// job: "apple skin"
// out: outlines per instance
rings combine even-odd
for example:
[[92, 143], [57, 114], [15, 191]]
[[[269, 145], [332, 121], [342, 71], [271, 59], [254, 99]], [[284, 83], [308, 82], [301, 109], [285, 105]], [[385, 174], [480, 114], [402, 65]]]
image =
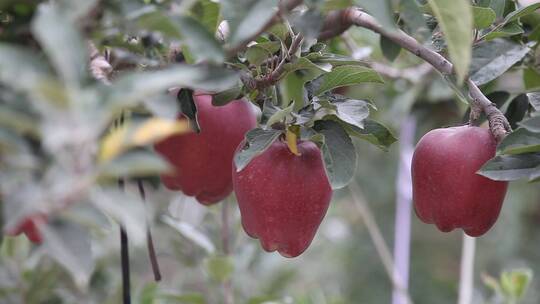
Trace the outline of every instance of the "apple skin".
[[421, 220], [426, 223], [435, 223], [439, 230], [448, 232], [456, 228], [462, 228], [467, 235], [475, 237], [483, 235], [491, 228], [498, 218], [507, 189], [508, 182], [496, 181], [491, 180], [476, 173], [488, 160], [495, 156], [496, 150], [496, 142], [488, 129], [471, 126], [461, 126], [432, 130], [422, 137], [415, 149], [412, 161], [412, 171], [413, 199], [416, 213]]
[[25, 218], [14, 228], [11, 230], [6, 232], [7, 235], [12, 236], [16, 236], [22, 233], [24, 233], [30, 241], [36, 244], [41, 244], [43, 240], [43, 237], [40, 231], [39, 232], [38, 224], [45, 224], [48, 218], [43, 214], [35, 214], [37, 215], [32, 215]]
[[[212, 106], [212, 95], [206, 94], [193, 94], [194, 99], [197, 109], [197, 117], [200, 128], [200, 133], [193, 133], [174, 135], [163, 140], [155, 145], [155, 150], [162, 155], [173, 165], [175, 172], [171, 174], [163, 174], [160, 179], [169, 190], [180, 190], [189, 196], [194, 196], [201, 204], [208, 205], [216, 203], [227, 197], [232, 191], [231, 163], [237, 146], [243, 140], [245, 133], [256, 126], [256, 116], [249, 103], [243, 100], [235, 100], [223, 106]], [[177, 119], [186, 119], [182, 114]]]
[[[327, 211], [332, 195], [332, 190], [325, 171], [319, 148], [311, 141], [298, 141], [298, 149], [301, 155], [297, 156], [291, 153], [286, 143], [277, 140], [265, 151], [253, 159], [241, 172], [236, 172], [236, 168], [233, 163], [233, 184], [241, 214], [243, 228], [249, 236], [259, 239], [264, 250], [270, 252], [277, 250], [284, 257], [296, 257], [305, 251], [312, 241], [319, 226]], [[239, 149], [244, 145], [240, 144]]]

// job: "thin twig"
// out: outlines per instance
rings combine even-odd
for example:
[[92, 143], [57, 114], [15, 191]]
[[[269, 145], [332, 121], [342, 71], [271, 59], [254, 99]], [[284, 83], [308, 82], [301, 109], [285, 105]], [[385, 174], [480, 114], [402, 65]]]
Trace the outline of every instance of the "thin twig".
[[242, 79], [245, 85], [252, 89], [263, 89], [275, 84], [284, 76], [285, 72], [285, 64], [291, 61], [291, 59], [298, 50], [302, 43], [303, 39], [303, 34], [298, 33], [293, 39], [289, 48], [288, 51], [283, 53], [280, 60], [278, 64], [269, 74], [254, 78], [247, 76]]
[[[154, 280], [157, 282], [161, 280], [161, 275], [159, 265], [156, 254], [151, 230], [150, 226], [148, 226], [147, 231], [147, 245], [149, 257], [151, 264], [152, 269], [154, 276]], [[137, 182], [140, 196], [144, 202], [146, 199], [146, 195], [144, 187], [142, 180], [138, 179]]]
[[[339, 35], [345, 31], [351, 26], [354, 25], [368, 29], [385, 37], [429, 63], [437, 70], [445, 76], [449, 76], [454, 75], [453, 67], [452, 63], [443, 56], [419, 43], [417, 40], [400, 30], [388, 30], [379, 24], [375, 18], [357, 8], [350, 8], [342, 10], [330, 12], [325, 20], [325, 25], [318, 39], [328, 39]], [[472, 103], [476, 103], [485, 112], [490, 124], [490, 128], [493, 135], [497, 141], [501, 141], [507, 133], [511, 132], [510, 125], [502, 112], [485, 96], [474, 82], [467, 78], [466, 83]]]
[[395, 290], [397, 290], [402, 296], [406, 298], [408, 304], [413, 304], [412, 300], [405, 287], [404, 286], [402, 278], [399, 273], [393, 273], [394, 263], [390, 251], [385, 241], [373, 215], [365, 200], [362, 196], [362, 192], [354, 180], [349, 184], [349, 188], [353, 201], [359, 212], [367, 228], [369, 234], [386, 272]]
[[[229, 204], [231, 200], [227, 199], [221, 203], [222, 205], [222, 219], [221, 217], [222, 222], [221, 229], [222, 247], [224, 255], [227, 257], [230, 255], [230, 241], [229, 218], [230, 218], [229, 211]], [[234, 296], [232, 282], [230, 277], [223, 282], [223, 286], [224, 298], [225, 304], [234, 304]]]

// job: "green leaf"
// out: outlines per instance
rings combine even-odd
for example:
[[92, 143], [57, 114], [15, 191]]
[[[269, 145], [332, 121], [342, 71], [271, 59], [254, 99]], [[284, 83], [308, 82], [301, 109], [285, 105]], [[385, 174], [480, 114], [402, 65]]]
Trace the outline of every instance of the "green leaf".
[[139, 303], [142, 304], [154, 304], [157, 294], [158, 287], [156, 282], [147, 282], [140, 291], [139, 296]]
[[390, 61], [394, 61], [399, 55], [401, 50], [401, 46], [398, 45], [389, 39], [384, 36], [380, 36], [380, 47], [384, 56]]
[[349, 136], [341, 126], [339, 123], [331, 120], [317, 120], [314, 125], [314, 129], [319, 133], [324, 135], [324, 142], [321, 147], [325, 166], [325, 169], [331, 185], [333, 189], [339, 189], [344, 187], [351, 181], [354, 176], [357, 162], [357, 157], [355, 149]]
[[540, 3], [535, 3], [517, 10], [510, 13], [505, 17], [504, 22], [504, 23], [508, 23], [516, 20], [522, 17], [535, 12], [536, 10], [540, 9]]
[[190, 224], [189, 223], [177, 220], [167, 215], [162, 217], [162, 221], [169, 225], [181, 234], [181, 235], [189, 240], [203, 249], [209, 254], [213, 254], [216, 250], [214, 245], [209, 237], [195, 227]]
[[217, 29], [219, 21], [219, 3], [211, 0], [198, 0], [193, 6], [190, 11], [192, 16], [197, 20], [206, 28], [209, 33], [215, 33]]
[[501, 274], [501, 289], [503, 293], [512, 299], [518, 300], [523, 297], [532, 279], [533, 275], [532, 270], [528, 269], [517, 269], [519, 270], [505, 271]]
[[298, 111], [303, 108], [305, 104], [307, 99], [304, 86], [305, 82], [304, 78], [293, 72], [286, 75], [280, 82], [280, 92], [282, 96], [282, 100], [287, 103], [292, 100], [294, 105], [293, 111]]
[[498, 40], [488, 41], [482, 43], [473, 49], [473, 59], [471, 65], [471, 80], [478, 85], [483, 85], [497, 78], [522, 59], [531, 50], [526, 46], [505, 40], [499, 39]]
[[529, 90], [532, 89], [536, 89], [540, 88], [540, 74], [536, 72], [536, 70], [532, 68], [526, 68], [523, 72], [523, 78], [525, 89]]
[[99, 177], [108, 179], [126, 177], [137, 177], [154, 176], [169, 170], [169, 164], [163, 159], [154, 153], [144, 150], [136, 150], [124, 154], [107, 163], [99, 169]]
[[148, 210], [146, 210], [144, 201], [137, 195], [128, 192], [124, 192], [112, 187], [106, 188], [94, 187], [90, 194], [90, 199], [93, 205], [104, 214], [107, 215], [125, 228], [130, 238], [130, 243], [141, 246], [146, 243], [147, 219]]
[[223, 91], [237, 85], [239, 81], [238, 74], [229, 70], [223, 68], [187, 65], [177, 65], [167, 69], [155, 71], [132, 73], [118, 78], [111, 87], [112, 91], [107, 96], [106, 103], [115, 108], [121, 108], [135, 105], [145, 98], [151, 97], [167, 90], [172, 87], [184, 87], [209, 91]]
[[536, 111], [540, 111], [540, 92], [532, 92], [526, 94], [531, 105]]
[[368, 82], [383, 83], [381, 76], [377, 72], [372, 69], [363, 66], [343, 65], [335, 68], [329, 73], [323, 75], [316, 81], [320, 81], [320, 85], [315, 92], [315, 95], [319, 95], [325, 92], [333, 89], [339, 87], [353, 85]]
[[250, 130], [246, 133], [246, 137], [243, 148], [235, 154], [234, 159], [235, 164], [237, 172], [241, 171], [243, 169], [248, 165], [251, 160], [265, 151], [282, 133], [282, 131], [273, 129], [265, 130], [258, 128]]
[[493, 180], [506, 181], [511, 181], [521, 179], [527, 179], [532, 180], [539, 177], [540, 171], [540, 153], [528, 153], [530, 154], [508, 155], [503, 155], [497, 156], [486, 163], [482, 167], [477, 173]]
[[161, 11], [157, 7], [153, 6], [147, 6], [139, 13], [130, 17], [134, 20], [138, 27], [147, 31], [159, 32], [168, 37], [176, 39], [180, 39], [182, 37], [178, 27], [178, 22], [173, 21], [172, 17]]
[[224, 19], [228, 21], [230, 30], [230, 33], [228, 41], [233, 45], [242, 43], [247, 39], [258, 33], [271, 19], [275, 14], [278, 1], [276, 0], [223, 0], [221, 3], [221, 13]]
[[4, 104], [0, 104], [0, 126], [2, 126], [10, 129], [18, 134], [22, 134], [29, 135], [35, 138], [39, 138], [41, 134], [41, 131], [38, 124], [36, 124], [36, 118], [20, 110], [11, 108]]
[[473, 29], [473, 19], [471, 6], [469, 0], [455, 0], [451, 1], [445, 0], [427, 0], [444, 33], [450, 57], [457, 75], [457, 82], [459, 86], [464, 80], [468, 73], [471, 59], [471, 49], [473, 37], [472, 31]]
[[286, 117], [290, 115], [293, 110], [294, 104], [295, 103], [291, 103], [289, 106], [283, 109], [280, 109], [271, 115], [266, 123], [268, 127], [272, 126], [273, 124], [278, 123], [285, 119]]
[[234, 100], [236, 100], [241, 96], [242, 92], [242, 85], [238, 85], [231, 88], [221, 92], [212, 95], [212, 104], [215, 106], [221, 106], [225, 105]]
[[94, 259], [93, 259], [90, 241], [90, 236], [87, 230], [83, 229], [82, 227], [71, 222], [63, 222], [61, 223], [54, 223], [50, 225], [44, 225], [41, 230], [44, 237], [44, 244], [45, 250], [50, 257], [55, 260], [67, 270], [71, 275], [78, 287], [85, 288], [89, 282], [92, 273], [94, 268]]
[[504, 17], [503, 16], [506, 4], [506, 0], [491, 0], [489, 4], [489, 7], [495, 12], [497, 17], [500, 18]]
[[498, 149], [499, 152], [505, 154], [520, 154], [540, 151], [540, 133], [531, 132], [524, 128], [519, 128], [504, 138], [504, 140], [499, 144]]
[[517, 35], [524, 33], [524, 31], [522, 27], [518, 24], [516, 22], [512, 22], [497, 30], [489, 33], [484, 36], [483, 38], [487, 41], [492, 40], [496, 38], [500, 38], [509, 37]]
[[204, 265], [210, 277], [215, 280], [221, 282], [228, 280], [231, 276], [234, 270], [234, 264], [232, 258], [228, 256], [215, 256], [205, 259]]
[[68, 20], [67, 16], [60, 12], [57, 5], [41, 5], [32, 24], [32, 31], [63, 80], [70, 86], [75, 87], [79, 87], [88, 76], [87, 69], [87, 48], [77, 30], [77, 26]]
[[160, 294], [159, 293], [158, 298], [167, 301], [166, 303], [193, 304], [205, 304], [207, 303], [203, 295], [202, 294], [194, 293], [188, 293], [186, 294], [177, 295], [173, 294]]
[[514, 98], [509, 104], [507, 109], [505, 115], [509, 122], [512, 129], [517, 128], [517, 123], [521, 121], [525, 116], [529, 108], [529, 102], [527, 96], [524, 94], [520, 94]]
[[258, 66], [271, 56], [271, 53], [266, 49], [261, 47], [256, 44], [252, 46], [251, 46], [246, 50], [245, 55], [245, 56], [249, 63], [254, 64], [252, 65]]
[[371, 0], [355, 0], [355, 3], [360, 7], [364, 9], [376, 18], [379, 23], [387, 30], [393, 31], [398, 29], [394, 21], [393, 11], [391, 7], [391, 1], [387, 0], [379, 0], [375, 1]]
[[222, 63], [225, 56], [222, 48], [219, 42], [214, 38], [214, 33], [210, 32], [197, 20], [192, 17], [186, 16], [176, 18], [180, 27], [183, 39], [188, 46], [194, 57], [197, 61], [205, 61], [217, 63]]
[[[24, 48], [18, 46], [0, 43], [0, 81], [15, 89], [31, 92], [36, 89], [39, 85], [44, 85], [47, 78], [50, 77], [48, 70], [39, 54]], [[24, 78], [24, 82], [20, 80]]]
[[338, 118], [346, 123], [360, 128], [364, 128], [364, 121], [369, 115], [369, 103], [362, 100], [346, 99], [344, 101], [340, 101], [332, 103], [336, 106], [336, 113]]
[[362, 122], [364, 123], [364, 128], [359, 128], [353, 125], [347, 124], [342, 123], [342, 125], [350, 136], [353, 136], [367, 141], [371, 143], [384, 151], [388, 151], [388, 149], [393, 143], [397, 141], [396, 137], [392, 133], [387, 127], [376, 121], [370, 119], [366, 119]]
[[490, 8], [485, 8], [481, 7], [473, 6], [473, 16], [474, 20], [475, 28], [480, 29], [486, 28], [490, 26], [495, 21], [496, 17], [496, 13]]
[[400, 16], [404, 21], [409, 33], [414, 37], [422, 38], [424, 40], [428, 39], [430, 34], [426, 24], [426, 21], [423, 14], [420, 6], [416, 0], [399, 0], [399, 6]]

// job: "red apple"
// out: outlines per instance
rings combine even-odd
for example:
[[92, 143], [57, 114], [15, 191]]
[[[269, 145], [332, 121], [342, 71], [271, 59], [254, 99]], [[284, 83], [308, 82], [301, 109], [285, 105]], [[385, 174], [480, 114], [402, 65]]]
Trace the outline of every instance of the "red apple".
[[488, 129], [470, 126], [455, 127], [436, 129], [429, 132], [421, 138], [414, 152], [412, 163], [413, 199], [416, 213], [421, 220], [427, 223], [434, 223], [442, 232], [448, 232], [456, 228], [462, 228], [469, 236], [480, 236], [487, 232], [493, 225], [498, 218], [507, 188], [508, 182], [494, 181], [475, 173], [496, 153], [496, 142]]
[[7, 235], [12, 236], [16, 236], [22, 233], [24, 233], [31, 242], [38, 244], [42, 243], [43, 237], [40, 231], [39, 232], [38, 224], [45, 224], [47, 220], [46, 216], [42, 214], [38, 214], [30, 216], [23, 219], [16, 227], [11, 230], [6, 232]]
[[271, 145], [268, 149], [253, 159], [242, 171], [238, 172], [233, 164], [233, 184], [241, 214], [242, 224], [247, 234], [254, 238], [259, 238], [263, 249], [269, 252], [277, 250], [283, 257], [296, 257], [306, 250], [310, 244], [328, 208], [333, 193], [325, 171], [319, 148], [311, 141], [298, 141], [299, 156], [293, 154], [285, 143], [279, 140]]
[[[228, 196], [232, 190], [231, 164], [236, 147], [243, 140], [245, 133], [256, 126], [256, 116], [249, 103], [243, 100], [236, 100], [219, 107], [211, 105], [212, 96], [207, 94], [193, 94], [194, 99], [197, 109], [197, 117], [200, 128], [200, 133], [191, 133], [171, 136], [156, 144], [154, 150], [163, 155], [174, 167], [176, 171], [172, 174], [163, 174], [161, 178], [166, 187], [172, 190], [180, 190], [189, 196], [195, 196], [200, 203], [207, 205], [218, 202]], [[182, 114], [177, 119], [186, 119]]]

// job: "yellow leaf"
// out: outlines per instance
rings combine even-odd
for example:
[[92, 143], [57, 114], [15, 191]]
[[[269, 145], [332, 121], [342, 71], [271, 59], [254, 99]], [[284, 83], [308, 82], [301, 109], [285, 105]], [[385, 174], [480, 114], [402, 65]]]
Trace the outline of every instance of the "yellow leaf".
[[294, 154], [298, 156], [300, 155], [297, 144], [297, 134], [289, 129], [288, 127], [286, 134], [286, 139], [289, 150]]
[[135, 146], [141, 146], [158, 141], [167, 137], [174, 134], [184, 133], [190, 130], [189, 125], [187, 120], [169, 120], [157, 118], [152, 118], [143, 123], [139, 128], [137, 128], [133, 134], [132, 141]]
[[151, 118], [140, 124], [133, 125], [128, 123], [112, 131], [103, 139], [99, 156], [99, 161], [104, 162], [109, 161], [128, 149], [135, 147], [143, 146], [154, 143], [174, 134], [185, 133], [190, 131], [189, 122], [186, 120], [169, 120], [158, 118]]

